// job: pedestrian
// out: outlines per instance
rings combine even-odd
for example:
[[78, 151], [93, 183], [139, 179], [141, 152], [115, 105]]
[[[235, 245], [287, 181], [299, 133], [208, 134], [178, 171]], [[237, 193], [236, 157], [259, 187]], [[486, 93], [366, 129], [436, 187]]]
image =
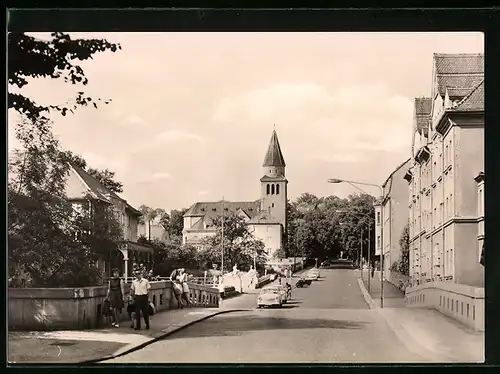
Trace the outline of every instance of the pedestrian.
[[375, 267], [376, 267], [375, 265], [375, 261], [372, 261], [371, 277], [373, 278], [374, 277]]
[[109, 301], [112, 313], [112, 326], [119, 327], [119, 323], [118, 317], [124, 307], [124, 284], [120, 276], [120, 271], [116, 268], [112, 270], [112, 277], [109, 281], [106, 299]]
[[144, 277], [145, 273], [143, 269], [139, 270], [136, 278], [132, 282], [131, 288], [131, 292], [134, 298], [135, 311], [136, 315], [136, 325], [135, 330], [141, 330], [141, 311], [146, 327], [148, 331], [150, 327], [149, 322], [149, 295], [151, 287], [149, 281]]
[[179, 279], [180, 273], [180, 269], [174, 269], [171, 274], [170, 276], [170, 280], [172, 283], [172, 288], [173, 292], [178, 304], [178, 308], [183, 308], [182, 301], [182, 286]]
[[190, 301], [189, 294], [189, 287], [187, 281], [188, 274], [186, 273], [184, 268], [180, 268], [182, 269], [179, 269], [179, 274], [178, 279], [181, 285], [182, 289], [181, 299], [185, 301], [188, 307], [192, 306]]

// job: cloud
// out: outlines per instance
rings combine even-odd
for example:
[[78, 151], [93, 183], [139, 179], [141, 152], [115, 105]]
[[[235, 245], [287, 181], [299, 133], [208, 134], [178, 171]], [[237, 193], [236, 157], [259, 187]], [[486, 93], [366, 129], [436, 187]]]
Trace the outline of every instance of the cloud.
[[170, 178], [170, 174], [163, 172], [156, 172], [152, 174], [151, 179], [155, 180], [159, 180], [166, 179]]
[[[411, 100], [393, 92], [385, 85], [379, 82], [372, 83], [341, 85], [328, 89], [316, 83], [277, 84], [247, 92], [241, 95], [222, 99], [214, 110], [213, 120], [223, 124], [264, 128], [268, 131], [270, 124], [274, 123], [285, 129], [279, 133], [283, 143], [303, 154], [307, 154], [311, 160], [320, 158], [348, 161], [352, 162], [368, 157], [371, 150], [381, 150], [389, 152], [397, 151], [410, 146], [411, 138], [413, 104]], [[317, 154], [317, 149], [323, 149], [322, 155]]]
[[199, 197], [200, 196], [204, 196], [208, 195], [209, 191], [205, 190], [202, 190], [198, 192]]
[[142, 118], [136, 115], [132, 115], [128, 117], [127, 117], [124, 123], [122, 124], [127, 125], [146, 125]]
[[197, 134], [184, 132], [176, 129], [171, 130], [167, 130], [156, 135], [155, 138], [157, 142], [162, 143], [176, 142], [180, 141], [193, 140], [200, 142], [204, 142], [204, 138]]

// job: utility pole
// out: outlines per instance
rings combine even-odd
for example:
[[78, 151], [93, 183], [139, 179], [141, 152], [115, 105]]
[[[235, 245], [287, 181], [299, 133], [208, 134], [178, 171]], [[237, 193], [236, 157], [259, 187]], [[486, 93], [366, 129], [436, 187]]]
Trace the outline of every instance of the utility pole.
[[362, 253], [363, 237], [363, 228], [361, 228], [361, 240], [360, 244], [359, 259], [359, 263], [360, 269], [362, 272]]
[[368, 236], [368, 251], [367, 258], [368, 264], [367, 268], [368, 272], [368, 291], [370, 292], [371, 285], [370, 284], [371, 272], [370, 274], [371, 258], [371, 223], [369, 223]]
[[222, 203], [222, 215], [221, 234], [221, 265], [222, 281], [224, 278], [223, 279], [224, 275], [224, 198], [223, 196]]

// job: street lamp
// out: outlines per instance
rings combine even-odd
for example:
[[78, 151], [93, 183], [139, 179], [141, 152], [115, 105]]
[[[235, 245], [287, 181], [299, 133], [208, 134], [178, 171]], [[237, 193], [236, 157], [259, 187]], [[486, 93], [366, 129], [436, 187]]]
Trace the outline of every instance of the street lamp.
[[[384, 198], [383, 187], [379, 185], [370, 183], [354, 181], [342, 179], [334, 178], [330, 178], [332, 179], [328, 179], [328, 183], [337, 184], [343, 183], [347, 183], [353, 185], [363, 185], [367, 186], [376, 187], [380, 190], [381, 218], [381, 225], [383, 225], [384, 220], [383, 219], [383, 200]], [[380, 232], [381, 251], [380, 255], [381, 275], [380, 284], [381, 288], [380, 303], [380, 307], [383, 308], [384, 300], [384, 268], [383, 233], [383, 226], [382, 226]]]

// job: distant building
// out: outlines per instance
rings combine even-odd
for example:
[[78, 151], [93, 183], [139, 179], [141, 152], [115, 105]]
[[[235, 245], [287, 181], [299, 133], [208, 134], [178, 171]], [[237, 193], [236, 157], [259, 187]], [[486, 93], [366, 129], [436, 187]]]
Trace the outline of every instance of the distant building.
[[407, 171], [405, 178], [409, 184], [410, 248], [410, 274], [414, 284], [435, 281], [444, 281], [480, 287], [484, 286], [484, 271], [480, 263], [483, 236], [482, 177], [477, 173], [484, 169], [484, 54], [434, 54], [434, 60], [432, 93], [430, 98], [415, 99], [415, 125], [412, 164]]
[[167, 232], [163, 226], [159, 222], [160, 217], [156, 217], [156, 218], [150, 221], [145, 219], [144, 222], [139, 222], [138, 227], [138, 237], [144, 237], [150, 240], [158, 240], [167, 243], [169, 240], [169, 236]]
[[[390, 274], [389, 270], [390, 266], [401, 258], [401, 248], [399, 242], [404, 228], [408, 223], [408, 186], [403, 178], [412, 160], [408, 159], [394, 170], [383, 184], [384, 198], [380, 206], [380, 201], [375, 207], [376, 241], [376, 255], [380, 255], [381, 250], [383, 247], [384, 265], [385, 277], [390, 281]], [[380, 238], [381, 235], [380, 230], [383, 230], [382, 241]], [[383, 213], [381, 217], [381, 209], [383, 209]]]
[[232, 202], [228, 201], [206, 202], [198, 202], [192, 205], [184, 216], [183, 244], [191, 244], [201, 249], [204, 238], [215, 235], [216, 231], [212, 219], [223, 214], [237, 214], [245, 219], [250, 230], [258, 238], [264, 242], [267, 256], [271, 258], [283, 245], [283, 235], [286, 228], [287, 218], [286, 214], [287, 194], [287, 186], [288, 182], [285, 176], [286, 165], [282, 153], [276, 131], [273, 132], [263, 165], [264, 176], [260, 180], [261, 195], [259, 199], [251, 201]]
[[87, 206], [91, 208], [99, 204], [112, 206], [118, 220], [122, 228], [123, 236], [121, 240], [117, 242], [117, 251], [110, 254], [108, 258], [104, 258], [98, 262], [98, 266], [102, 269], [104, 275], [108, 275], [113, 267], [119, 268], [122, 274], [132, 275], [133, 264], [143, 264], [149, 268], [151, 267], [153, 259], [153, 248], [137, 243], [137, 228], [139, 217], [143, 214], [116, 194], [109, 190], [83, 169], [71, 162], [66, 183], [66, 195], [72, 203], [73, 207], [76, 211], [83, 211], [83, 208]]

